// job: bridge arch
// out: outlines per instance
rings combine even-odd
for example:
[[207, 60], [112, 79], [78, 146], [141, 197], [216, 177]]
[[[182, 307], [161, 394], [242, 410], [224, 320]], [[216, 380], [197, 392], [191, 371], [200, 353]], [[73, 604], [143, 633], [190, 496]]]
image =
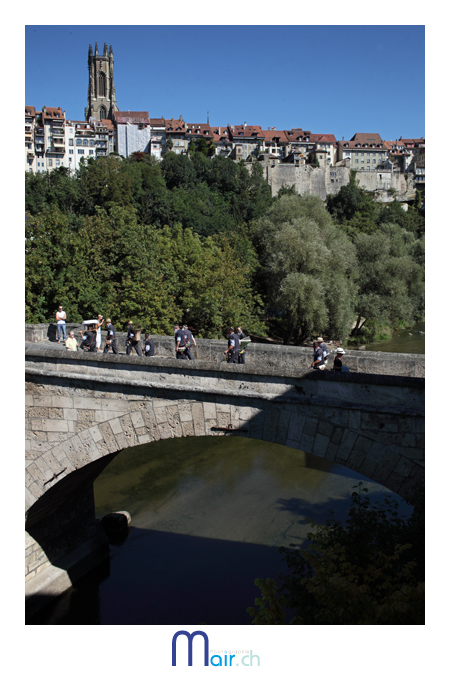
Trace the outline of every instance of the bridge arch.
[[102, 470], [122, 449], [174, 437], [236, 435], [291, 447], [348, 467], [404, 496], [417, 483], [423, 483], [424, 452], [423, 382], [410, 378], [390, 378], [386, 376], [324, 373], [288, 377], [280, 373], [264, 374], [261, 369], [222, 364], [219, 368], [209, 364], [175, 362], [153, 359], [151, 367], [138, 358], [79, 354], [43, 356], [42, 351], [28, 359], [26, 383], [27, 424], [26, 518], [27, 584], [32, 598], [40, 594], [42, 586], [65, 590], [83, 570], [87, 557], [93, 565], [108, 549], [96, 523], [92, 483]]

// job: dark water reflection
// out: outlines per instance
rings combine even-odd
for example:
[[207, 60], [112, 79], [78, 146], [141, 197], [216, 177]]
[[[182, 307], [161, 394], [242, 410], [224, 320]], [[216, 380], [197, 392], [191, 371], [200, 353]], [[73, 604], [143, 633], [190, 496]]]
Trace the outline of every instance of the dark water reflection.
[[[296, 450], [269, 443], [241, 438], [212, 438], [173, 439], [125, 450], [109, 465], [95, 483], [95, 495], [98, 518], [114, 510], [128, 510], [132, 517], [132, 526], [123, 544], [111, 546], [109, 567], [98, 570], [61, 597], [55, 605], [37, 618], [36, 623], [92, 624], [250, 624], [246, 609], [258, 594], [253, 582], [256, 577], [276, 577], [281, 570], [281, 559], [277, 547], [294, 543], [303, 545], [310, 530], [309, 518], [322, 524], [334, 511], [335, 518], [345, 518], [352, 490], [359, 480], [363, 480], [374, 501], [391, 492], [352, 471]], [[402, 502], [402, 513], [409, 514], [410, 508]]]

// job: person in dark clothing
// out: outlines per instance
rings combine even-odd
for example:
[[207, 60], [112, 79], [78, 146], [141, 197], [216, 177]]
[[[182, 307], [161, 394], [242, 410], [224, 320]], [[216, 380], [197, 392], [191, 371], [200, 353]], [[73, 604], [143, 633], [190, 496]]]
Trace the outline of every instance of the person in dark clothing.
[[245, 350], [249, 342], [251, 342], [250, 337], [246, 336], [239, 325], [237, 329], [237, 334], [240, 341], [240, 349], [238, 357], [238, 363], [245, 364]]
[[96, 347], [96, 331], [93, 330], [93, 327], [89, 326], [89, 328], [85, 332], [79, 331], [83, 338], [83, 341], [81, 345], [81, 348], [83, 351], [96, 352], [97, 348]]
[[143, 356], [139, 344], [139, 340], [136, 339], [137, 335], [137, 331], [133, 327], [132, 321], [128, 321], [128, 330], [126, 344], [126, 354], [129, 355], [131, 354], [133, 347], [136, 352], [139, 356]]
[[116, 343], [116, 337], [115, 328], [111, 322], [111, 319], [108, 318], [106, 321], [106, 330], [107, 328], [106, 343], [103, 352], [104, 354], [108, 353], [108, 352], [111, 347], [113, 354], [119, 354]]
[[191, 331], [189, 330], [187, 325], [185, 323], [182, 328], [182, 331], [184, 335], [185, 339], [185, 352], [184, 352], [189, 360], [193, 358], [191, 354], [190, 349], [191, 344], [195, 344], [193, 345], [196, 346], [196, 343]]
[[311, 367], [314, 369], [319, 369], [323, 370], [325, 367], [323, 361], [323, 352], [321, 348], [320, 343], [316, 342], [314, 342], [314, 349], [313, 362]]
[[336, 355], [334, 360], [333, 369], [334, 371], [341, 372], [348, 372], [348, 367], [343, 365], [342, 362], [342, 357], [345, 353], [345, 351], [340, 347], [336, 349]]
[[179, 324], [174, 325], [175, 337], [175, 342], [176, 358], [179, 359], [186, 360], [187, 358], [185, 353], [186, 345], [185, 337], [183, 332], [180, 328]]
[[234, 331], [233, 327], [228, 327], [228, 347], [224, 353], [226, 355], [228, 363], [238, 363], [238, 360], [240, 348], [240, 341], [238, 335]]
[[322, 337], [318, 337], [317, 339], [317, 343], [318, 343], [322, 351], [323, 366], [325, 367], [327, 366], [328, 354], [328, 349], [326, 344]]
[[144, 355], [147, 357], [154, 357], [155, 347], [153, 340], [150, 338], [150, 334], [147, 333], [145, 336], [144, 351]]

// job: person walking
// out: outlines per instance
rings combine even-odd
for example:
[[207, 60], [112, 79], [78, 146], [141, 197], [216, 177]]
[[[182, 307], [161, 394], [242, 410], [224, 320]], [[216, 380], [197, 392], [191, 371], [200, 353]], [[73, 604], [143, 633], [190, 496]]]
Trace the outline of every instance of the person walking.
[[136, 352], [139, 356], [143, 356], [139, 346], [140, 330], [136, 329], [136, 331], [133, 326], [133, 322], [130, 320], [128, 323], [128, 329], [126, 345], [126, 354], [129, 355], [131, 354], [133, 347]]
[[174, 324], [175, 338], [175, 344], [176, 358], [179, 359], [186, 360], [187, 358], [185, 353], [186, 345], [185, 336], [183, 332], [180, 328], [179, 324]]
[[326, 344], [322, 337], [317, 337], [317, 342], [322, 350], [323, 365], [326, 367], [328, 358], [328, 349]]
[[66, 342], [66, 314], [61, 305], [60, 305], [55, 315], [57, 326], [57, 333], [56, 337], [57, 339], [57, 343], [60, 343], [61, 330], [63, 334], [63, 341]]
[[149, 357], [154, 357], [155, 347], [153, 340], [151, 338], [149, 333], [146, 333], [145, 335], [144, 352], [144, 356]]
[[250, 337], [246, 336], [243, 331], [242, 327], [238, 326], [237, 330], [237, 334], [240, 341], [240, 349], [238, 357], [238, 363], [245, 364], [245, 352], [246, 348], [251, 341]]
[[313, 358], [313, 362], [311, 366], [314, 369], [318, 369], [323, 370], [325, 367], [323, 363], [323, 353], [319, 342], [315, 342], [313, 343], [314, 351]]
[[103, 316], [100, 314], [98, 314], [98, 321], [96, 331], [96, 347], [97, 351], [99, 351], [101, 347], [101, 326], [103, 325], [104, 319], [103, 321]]
[[116, 335], [115, 328], [112, 323], [110, 318], [106, 318], [106, 328], [107, 332], [106, 339], [106, 343], [103, 352], [104, 354], [108, 353], [108, 352], [111, 347], [113, 354], [119, 354], [116, 343]]
[[69, 332], [69, 336], [65, 342], [66, 349], [70, 351], [77, 351], [78, 349], [78, 345], [76, 340], [74, 336], [74, 331], [72, 330], [70, 331]]
[[182, 331], [184, 335], [185, 339], [185, 352], [184, 352], [189, 360], [192, 360], [192, 354], [191, 356], [190, 347], [192, 343], [196, 348], [196, 343], [191, 331], [189, 330], [187, 325], [185, 323], [182, 328]]
[[228, 346], [224, 353], [227, 359], [227, 363], [238, 363], [238, 359], [240, 348], [240, 341], [238, 335], [234, 331], [233, 327], [228, 327]]

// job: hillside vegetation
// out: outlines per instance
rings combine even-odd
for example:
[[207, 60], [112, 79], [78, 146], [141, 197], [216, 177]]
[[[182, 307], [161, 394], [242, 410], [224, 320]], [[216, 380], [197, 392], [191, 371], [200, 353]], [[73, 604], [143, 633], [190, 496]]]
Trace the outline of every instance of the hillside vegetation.
[[115, 155], [87, 161], [74, 176], [63, 167], [46, 174], [25, 174], [26, 217], [26, 323], [52, 322], [57, 305], [62, 304], [71, 323], [103, 313], [121, 330], [130, 318], [155, 334], [171, 334], [174, 321], [188, 322], [198, 337], [222, 338], [227, 325], [242, 325], [247, 332], [263, 336], [269, 334], [299, 345], [309, 335], [322, 333], [345, 342], [351, 333], [367, 340], [382, 326], [406, 326], [424, 318], [424, 219], [418, 204], [406, 213], [397, 202], [387, 205], [376, 204], [354, 179], [326, 204], [316, 197], [298, 195], [287, 187], [274, 199], [258, 162], [248, 166], [222, 157], [210, 158], [200, 151], [189, 157], [168, 152], [161, 163], [140, 152], [127, 160]]

